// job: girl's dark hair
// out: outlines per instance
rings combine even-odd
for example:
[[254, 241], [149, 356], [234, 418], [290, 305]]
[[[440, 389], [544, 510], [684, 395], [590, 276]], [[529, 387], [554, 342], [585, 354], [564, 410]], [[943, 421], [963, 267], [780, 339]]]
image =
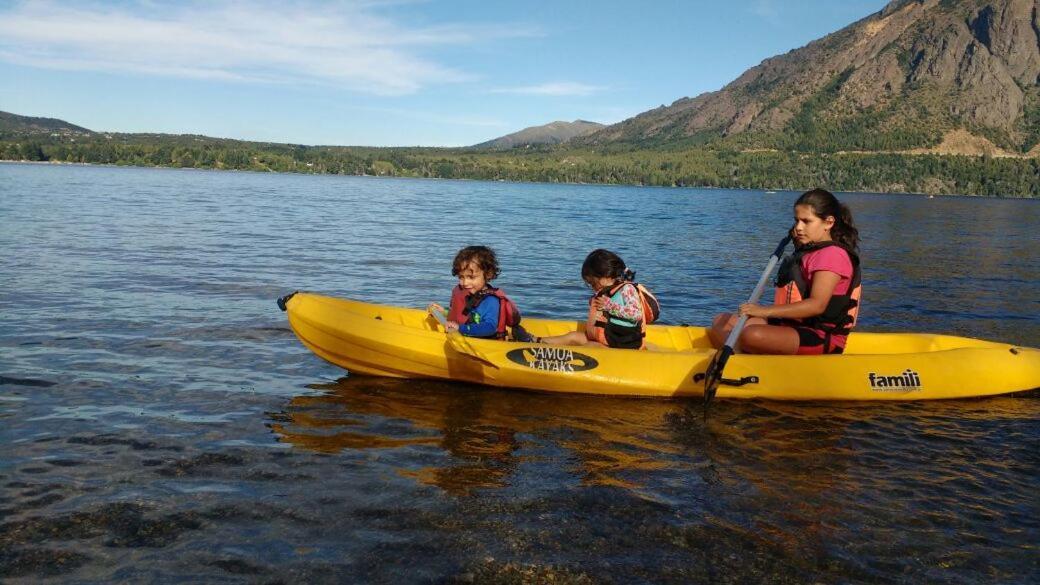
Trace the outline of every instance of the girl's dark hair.
[[830, 233], [832, 240], [853, 251], [857, 251], [859, 239], [858, 230], [855, 226], [850, 209], [842, 203], [829, 191], [817, 188], [803, 193], [793, 205], [809, 205], [816, 216], [824, 219], [829, 216], [834, 217], [835, 221]]
[[581, 272], [582, 278], [586, 280], [591, 277], [602, 278], [611, 278], [616, 281], [625, 280], [630, 280], [634, 276], [634, 272], [627, 270], [624, 262], [616, 253], [603, 249], [596, 249], [589, 254], [583, 263]]
[[453, 276], [458, 276], [465, 266], [472, 262], [483, 272], [486, 280], [490, 281], [499, 276], [500, 272], [496, 254], [491, 248], [484, 246], [468, 246], [459, 251], [456, 255], [453, 262], [452, 273]]

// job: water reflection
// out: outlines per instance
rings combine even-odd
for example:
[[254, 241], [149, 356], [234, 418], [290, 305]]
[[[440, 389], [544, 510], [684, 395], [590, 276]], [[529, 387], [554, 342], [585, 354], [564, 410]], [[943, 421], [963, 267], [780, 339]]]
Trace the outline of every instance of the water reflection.
[[842, 486], [849, 465], [880, 452], [904, 451], [917, 440], [954, 442], [966, 439], [955, 426], [973, 421], [991, 426], [1005, 419], [1021, 421], [1037, 414], [1040, 398], [1036, 392], [992, 399], [889, 404], [728, 401], [714, 407], [710, 419], [704, 419], [701, 400], [656, 400], [532, 393], [426, 380], [405, 380], [357, 376], [307, 387], [323, 392], [292, 397], [281, 413], [269, 413], [269, 425], [279, 440], [307, 450], [329, 454], [360, 450], [434, 446], [451, 457], [421, 470], [401, 468], [402, 472], [450, 491], [464, 492], [472, 487], [507, 487], [519, 465], [544, 463], [549, 455], [569, 469], [582, 484], [639, 489], [653, 472], [681, 469], [703, 472], [706, 484], [748, 485], [763, 494], [790, 495], [791, 490], [824, 491]]
[[[449, 456], [446, 460], [416, 468], [402, 466], [399, 472], [458, 495], [476, 488], [499, 488], [515, 485], [518, 467], [536, 468], [548, 462], [562, 462], [569, 475], [582, 485], [608, 485], [637, 490], [641, 484], [636, 478], [671, 465], [661, 458], [662, 452], [679, 452], [660, 440], [666, 415], [682, 407], [670, 402], [575, 396], [557, 396], [474, 387], [431, 381], [407, 381], [361, 377], [346, 377], [334, 383], [309, 386], [325, 394], [293, 397], [283, 412], [271, 416], [270, 426], [280, 439], [296, 446], [324, 453], [434, 445]], [[427, 463], [440, 458], [432, 455], [423, 459]]]
[[[324, 394], [294, 397], [269, 423], [279, 440], [309, 451], [376, 457], [398, 474], [468, 499], [494, 495], [578, 509], [587, 501], [641, 501], [671, 512], [682, 526], [704, 526], [730, 534], [744, 546], [765, 547], [810, 566], [831, 563], [846, 576], [856, 574], [868, 580], [892, 573], [908, 550], [929, 562], [959, 564], [988, 557], [1002, 546], [990, 537], [972, 539], [950, 527], [970, 521], [975, 535], [1027, 529], [1022, 514], [1033, 478], [1020, 464], [1030, 460], [1040, 400], [1036, 393], [979, 400], [897, 404], [721, 402], [706, 421], [699, 400], [648, 400], [542, 394], [454, 385], [446, 383], [354, 377], [310, 387]], [[998, 561], [1012, 567], [1022, 562], [1022, 554]], [[949, 559], [950, 550], [959, 550], [963, 558]]]
[[792, 490], [820, 491], [834, 487], [848, 464], [849, 451], [843, 447], [849, 424], [861, 424], [872, 417], [857, 407], [788, 405], [780, 403], [732, 402], [719, 407], [706, 422], [699, 399], [667, 401], [541, 394], [519, 391], [499, 390], [432, 381], [408, 381], [363, 377], [345, 377], [334, 383], [309, 386], [325, 394], [296, 396], [269, 424], [281, 441], [322, 453], [434, 445], [450, 457], [418, 469], [403, 465], [399, 472], [454, 493], [464, 493], [473, 488], [507, 487], [513, 483], [519, 466], [561, 465], [581, 485], [606, 485], [639, 491], [656, 472], [696, 471], [699, 483], [754, 488], [759, 495], [775, 493], [779, 499]]

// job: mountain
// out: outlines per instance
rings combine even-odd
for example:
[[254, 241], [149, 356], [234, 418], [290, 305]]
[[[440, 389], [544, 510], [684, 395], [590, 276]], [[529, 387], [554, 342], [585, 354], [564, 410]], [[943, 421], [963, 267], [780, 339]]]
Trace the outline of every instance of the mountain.
[[578, 144], [675, 148], [709, 144], [742, 151], [846, 152], [851, 151], [983, 154], [987, 151], [1016, 156], [1040, 153], [1040, 0], [894, 0], [881, 11], [796, 50], [763, 61], [720, 90], [678, 100], [579, 139]]
[[50, 134], [73, 135], [89, 135], [94, 134], [91, 130], [71, 124], [62, 120], [50, 118], [23, 116], [0, 111], [0, 132], [6, 132], [24, 134]]
[[571, 122], [556, 121], [542, 126], [529, 127], [514, 133], [510, 134], [473, 146], [472, 148], [482, 149], [499, 150], [509, 149], [521, 146], [552, 144], [559, 144], [590, 133], [605, 127], [603, 124], [582, 120]]

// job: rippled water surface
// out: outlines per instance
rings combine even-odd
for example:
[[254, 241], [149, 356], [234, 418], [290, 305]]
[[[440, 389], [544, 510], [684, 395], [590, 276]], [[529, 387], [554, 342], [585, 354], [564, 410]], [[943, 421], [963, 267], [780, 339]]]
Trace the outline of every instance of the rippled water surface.
[[[661, 298], [666, 322], [700, 324], [746, 297], [788, 220], [795, 193], [519, 184], [0, 164], [0, 580], [14, 582], [490, 582], [519, 583], [855, 582], [1034, 583], [1040, 580], [1040, 399], [1034, 393], [981, 400], [894, 404], [718, 402], [705, 422], [699, 400], [652, 400], [550, 395], [430, 382], [351, 377], [307, 352], [293, 336], [273, 299], [296, 288], [411, 307], [448, 299], [453, 253], [463, 245], [483, 242], [497, 248], [504, 269], [500, 282], [530, 315], [580, 319], [585, 310], [579, 267], [588, 250], [604, 246], [617, 250]], [[1040, 205], [1032, 201], [848, 194], [864, 237], [865, 330], [939, 331], [1040, 347]]]

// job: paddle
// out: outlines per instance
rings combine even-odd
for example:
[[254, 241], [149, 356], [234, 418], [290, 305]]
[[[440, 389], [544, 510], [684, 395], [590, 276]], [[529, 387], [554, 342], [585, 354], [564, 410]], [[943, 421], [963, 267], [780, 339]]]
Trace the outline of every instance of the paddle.
[[[728, 336], [723, 347], [716, 351], [710, 362], [704, 375], [704, 407], [706, 416], [711, 402], [715, 395], [719, 384], [723, 378], [723, 372], [728, 360], [733, 354], [736, 343], [748, 319], [747, 315], [742, 314]], [[780, 242], [770, 258], [768, 263], [747, 303], [756, 303], [762, 295], [767, 281], [769, 277], [791, 239], [791, 235], [787, 234]]]
[[456, 352], [479, 361], [497, 369], [500, 367], [488, 358], [485, 354], [471, 344], [468, 339], [457, 330], [451, 331], [447, 330], [447, 320], [439, 311], [435, 310], [430, 312], [441, 325], [445, 329], [448, 342], [451, 348]]

